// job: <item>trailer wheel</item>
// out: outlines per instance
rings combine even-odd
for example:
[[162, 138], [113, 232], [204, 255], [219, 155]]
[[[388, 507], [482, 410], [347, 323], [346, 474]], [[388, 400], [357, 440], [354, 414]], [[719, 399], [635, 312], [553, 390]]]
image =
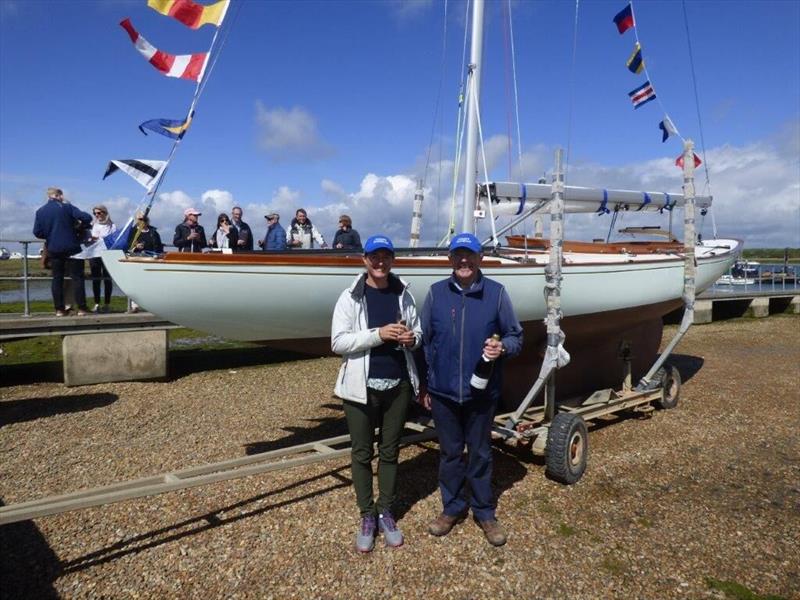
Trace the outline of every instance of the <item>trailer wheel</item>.
[[568, 413], [558, 413], [551, 422], [548, 432], [546, 455], [546, 466], [545, 473], [550, 478], [563, 484], [573, 484], [581, 478], [586, 468], [588, 453], [588, 434], [585, 422], [579, 415]]
[[662, 395], [661, 399], [656, 400], [656, 405], [662, 409], [670, 409], [675, 407], [678, 403], [681, 385], [681, 378], [678, 369], [674, 366], [667, 366], [659, 369], [657, 374], [660, 378], [661, 384]]

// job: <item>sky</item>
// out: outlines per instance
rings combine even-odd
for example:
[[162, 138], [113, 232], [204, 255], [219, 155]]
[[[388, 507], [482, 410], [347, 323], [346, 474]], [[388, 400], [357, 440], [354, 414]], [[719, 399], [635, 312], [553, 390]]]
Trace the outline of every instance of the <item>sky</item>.
[[[571, 1], [489, 0], [486, 5], [481, 122], [486, 168], [494, 181], [533, 181], [552, 172], [556, 147], [567, 150], [567, 184], [680, 193], [683, 175], [672, 163], [682, 150], [679, 137], [662, 142], [658, 124], [667, 113], [683, 136], [694, 140], [709, 172], [698, 170], [697, 193], [714, 195], [712, 214], [698, 220], [705, 236], [742, 238], [749, 247], [800, 247], [800, 1], [641, 0], [633, 4], [645, 62], [658, 99], [634, 111], [627, 94], [646, 79], [625, 69], [635, 41], [633, 29], [620, 36], [611, 20], [626, 2], [597, 0]], [[408, 244], [414, 189], [422, 179], [425, 196], [422, 242], [433, 245], [447, 229], [455, 160], [458, 93], [462, 77], [466, 4], [459, 0], [262, 1], [231, 0], [192, 125], [175, 154], [152, 208], [152, 221], [167, 242], [188, 206], [202, 211], [201, 224], [212, 231], [218, 214], [239, 205], [259, 238], [263, 236], [267, 212], [278, 211], [285, 227], [300, 206], [329, 241], [341, 213], [349, 214], [362, 237], [384, 232], [400, 246]], [[83, 210], [105, 203], [116, 222], [124, 222], [145, 199], [144, 189], [122, 172], [101, 180], [109, 159], [167, 159], [173, 142], [156, 134], [142, 135], [136, 126], [150, 118], [183, 118], [194, 93], [194, 83], [161, 75], [137, 53], [119, 22], [126, 17], [151, 44], [175, 55], [209, 50], [216, 29], [209, 25], [195, 31], [149, 8], [145, 0], [0, 0], [0, 241], [13, 250], [13, 240], [30, 239], [35, 210], [44, 203], [47, 186], [61, 187], [70, 201]], [[605, 238], [612, 224], [609, 216], [569, 215], [564, 228], [567, 239]], [[623, 214], [613, 226], [668, 225], [666, 216]], [[489, 220], [483, 220], [478, 232], [489, 232]]]

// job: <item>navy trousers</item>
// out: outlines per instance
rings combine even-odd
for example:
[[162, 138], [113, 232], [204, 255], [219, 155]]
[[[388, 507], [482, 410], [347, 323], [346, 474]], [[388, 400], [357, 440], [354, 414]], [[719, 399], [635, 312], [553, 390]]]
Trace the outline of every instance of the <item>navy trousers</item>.
[[50, 262], [52, 270], [52, 276], [51, 289], [55, 310], [64, 310], [65, 306], [64, 295], [64, 281], [65, 271], [68, 272], [73, 284], [73, 288], [76, 304], [80, 310], [87, 311], [84, 281], [84, 261], [81, 259], [73, 259], [69, 257], [69, 253], [50, 253]]
[[[476, 398], [461, 404], [436, 396], [432, 396], [432, 411], [440, 447], [439, 484], [445, 515], [454, 516], [465, 513], [469, 505], [475, 518], [480, 521], [495, 519], [495, 502], [491, 485], [492, 465], [491, 430], [497, 402], [488, 397]], [[468, 503], [465, 484], [469, 484], [471, 495]], [[463, 455], [465, 445], [467, 450], [466, 461]]]

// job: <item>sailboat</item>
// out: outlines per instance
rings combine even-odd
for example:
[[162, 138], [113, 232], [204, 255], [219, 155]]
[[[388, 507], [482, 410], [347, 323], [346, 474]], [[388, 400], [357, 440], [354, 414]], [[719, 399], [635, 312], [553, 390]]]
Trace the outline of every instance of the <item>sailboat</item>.
[[[141, 257], [114, 250], [103, 253], [103, 260], [117, 285], [137, 304], [171, 322], [228, 338], [314, 352], [330, 352], [330, 319], [337, 296], [363, 268], [360, 254], [338, 250], [295, 250], [273, 253], [198, 254], [170, 252], [154, 257]], [[564, 246], [561, 291], [562, 328], [566, 336], [565, 346], [574, 357], [566, 379], [575, 383], [560, 386], [563, 393], [617, 379], [621, 368], [614, 364], [621, 339], [634, 344], [634, 369], [641, 371], [652, 362], [661, 339], [662, 316], [682, 306], [685, 249], [672, 244], [644, 251], [631, 244], [600, 253], [594, 248]], [[525, 332], [525, 353], [512, 362], [506, 390], [513, 399], [528, 387], [516, 385], [515, 369], [529, 381], [540, 358], [545, 336], [546, 301], [544, 295], [548, 249], [513, 237], [510, 244], [500, 244], [500, 230], [487, 245], [481, 272], [505, 285]], [[543, 210], [552, 197], [552, 186], [539, 183], [478, 182], [478, 108], [482, 46], [483, 0], [474, 0], [467, 101], [467, 132], [462, 231], [475, 231], [475, 215], [484, 210], [530, 217]], [[685, 204], [684, 194], [567, 186], [563, 188], [565, 212], [594, 212], [608, 210], [670, 211]], [[410, 283], [413, 294], [421, 302], [431, 284], [451, 274], [446, 250], [438, 248], [398, 248], [393, 270]], [[699, 241], [693, 247], [697, 265], [695, 284], [698, 292], [710, 287], [733, 264], [742, 243], [731, 238]], [[699, 208], [711, 207], [711, 197], [696, 197], [691, 200]], [[246, 294], [229, 294], [230, 289], [248, 290]]]

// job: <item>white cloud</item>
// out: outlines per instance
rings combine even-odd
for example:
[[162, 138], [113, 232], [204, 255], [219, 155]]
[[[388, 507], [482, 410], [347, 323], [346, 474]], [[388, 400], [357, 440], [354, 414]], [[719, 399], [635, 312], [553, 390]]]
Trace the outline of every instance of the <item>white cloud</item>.
[[[794, 121], [774, 137], [742, 147], [723, 146], [709, 150], [705, 158], [710, 165], [715, 217], [719, 235], [744, 239], [747, 247], [800, 247], [800, 128]], [[246, 219], [260, 236], [265, 226], [263, 215], [271, 211], [280, 212], [284, 226], [290, 222], [297, 208], [303, 207], [328, 241], [333, 236], [340, 213], [349, 213], [363, 238], [376, 233], [388, 234], [399, 245], [407, 245], [417, 176], [413, 174], [388, 174], [366, 173], [355, 189], [349, 190], [332, 179], [321, 179], [319, 186], [325, 201], [321, 206], [310, 203], [319, 193], [306, 195], [298, 189], [282, 186], [275, 189], [267, 201], [241, 204], [229, 190], [207, 190], [195, 198], [180, 189], [161, 193], [151, 212], [151, 222], [161, 230], [165, 241], [171, 241], [172, 230], [183, 218], [183, 210], [191, 205], [205, 213], [200, 221], [207, 229], [213, 225], [219, 212], [228, 211], [238, 202], [243, 206]], [[576, 160], [569, 166], [568, 184], [654, 191], [680, 191], [681, 175], [670, 158], [612, 167]], [[32, 239], [31, 229], [35, 210], [44, 202], [44, 186], [4, 172], [0, 177], [0, 233], [5, 245], [15, 248], [8, 240]], [[432, 246], [446, 230], [448, 225], [453, 163], [449, 159], [429, 165], [423, 212], [422, 243]], [[611, 222], [609, 216], [569, 215], [566, 221], [566, 237], [574, 239], [605, 237]], [[540, 146], [528, 148], [522, 158], [525, 180], [534, 181], [552, 166], [553, 150]], [[615, 228], [634, 225], [666, 225], [667, 217], [658, 214], [626, 213], [619, 217]], [[117, 222], [123, 221], [136, 207], [136, 200], [119, 196], [102, 199]], [[506, 138], [498, 136], [491, 139], [486, 159], [499, 166]], [[681, 234], [682, 218], [679, 211], [673, 215], [673, 228]], [[704, 175], [701, 169], [698, 174], [698, 194], [704, 194]], [[704, 222], [704, 237], [711, 237], [711, 219], [709, 215]], [[480, 224], [480, 234], [488, 234], [488, 220]], [[79, 207], [87, 211], [91, 204], [75, 199]], [[461, 218], [460, 213], [456, 217], [456, 228], [460, 228]]]
[[280, 162], [302, 159], [306, 160], [327, 158], [334, 153], [333, 148], [323, 140], [318, 130], [315, 117], [302, 107], [295, 107], [288, 109], [277, 107], [269, 110], [261, 101], [256, 100], [256, 123], [258, 127], [258, 146], [265, 151], [272, 160]]

